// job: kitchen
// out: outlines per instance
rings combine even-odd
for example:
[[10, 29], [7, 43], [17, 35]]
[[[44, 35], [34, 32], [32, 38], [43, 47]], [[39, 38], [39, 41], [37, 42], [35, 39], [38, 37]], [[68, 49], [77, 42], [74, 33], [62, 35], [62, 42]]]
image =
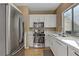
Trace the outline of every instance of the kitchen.
[[[15, 3], [13, 4], [0, 4], [0, 25], [1, 23], [0, 28], [1, 26], [0, 30], [1, 34], [0, 32], [0, 55], [13, 56], [21, 55], [22, 54], [24, 56], [41, 56], [42, 53], [42, 56], [79, 56], [79, 35], [78, 31], [79, 33], [78, 14], [79, 5], [76, 3]], [[42, 51], [44, 52], [41, 52]]]

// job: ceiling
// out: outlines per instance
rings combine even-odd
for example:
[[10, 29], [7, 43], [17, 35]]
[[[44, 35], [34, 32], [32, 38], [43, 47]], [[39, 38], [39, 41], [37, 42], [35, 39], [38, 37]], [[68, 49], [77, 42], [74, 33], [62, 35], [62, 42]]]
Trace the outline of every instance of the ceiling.
[[31, 14], [32, 13], [51, 13], [57, 9], [57, 7], [62, 3], [17, 3], [14, 5], [19, 6], [27, 6], [29, 9]]

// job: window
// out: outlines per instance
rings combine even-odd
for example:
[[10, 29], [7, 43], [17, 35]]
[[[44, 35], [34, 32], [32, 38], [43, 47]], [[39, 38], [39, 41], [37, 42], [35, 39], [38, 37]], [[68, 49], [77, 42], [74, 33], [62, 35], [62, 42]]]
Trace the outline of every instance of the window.
[[64, 31], [70, 31], [71, 33], [72, 29], [72, 9], [69, 10], [64, 13]]
[[64, 26], [64, 31], [67, 32], [79, 33], [79, 5], [75, 5], [77, 6], [73, 7], [65, 12], [64, 13], [64, 25], [63, 28]]
[[73, 22], [74, 26], [74, 31], [75, 33], [79, 33], [79, 5], [77, 5], [77, 6], [73, 8], [74, 15], [73, 13], [74, 17], [74, 24]]

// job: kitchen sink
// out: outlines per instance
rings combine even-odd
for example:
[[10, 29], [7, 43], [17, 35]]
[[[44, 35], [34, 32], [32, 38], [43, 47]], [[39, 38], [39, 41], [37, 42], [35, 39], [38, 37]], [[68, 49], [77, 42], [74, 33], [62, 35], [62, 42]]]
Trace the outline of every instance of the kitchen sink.
[[63, 37], [67, 37], [67, 35], [62, 34], [58, 34], [58, 36]]
[[59, 34], [54, 34], [51, 36], [58, 37], [67, 37], [67, 35]]

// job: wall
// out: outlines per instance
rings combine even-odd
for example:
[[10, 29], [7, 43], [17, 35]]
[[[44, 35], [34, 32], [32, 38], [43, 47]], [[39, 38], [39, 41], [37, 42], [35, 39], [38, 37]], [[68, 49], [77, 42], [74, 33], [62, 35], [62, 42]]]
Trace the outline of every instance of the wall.
[[57, 33], [58, 32], [62, 31], [62, 13], [69, 7], [74, 3], [63, 3], [57, 8], [56, 12], [57, 16], [56, 29]]
[[28, 31], [28, 27], [27, 27], [29, 20], [28, 22], [29, 16], [28, 18], [29, 14], [29, 11], [27, 7], [25, 6], [19, 6], [18, 8], [22, 11], [24, 18], [24, 22], [25, 20], [24, 24], [24, 28], [26, 32]]
[[28, 37], [29, 25], [29, 11], [27, 7], [25, 6], [19, 6], [18, 8], [22, 11], [24, 18], [24, 26], [25, 38], [25, 42], [24, 40], [25, 44], [25, 48], [29, 47], [28, 46]]

